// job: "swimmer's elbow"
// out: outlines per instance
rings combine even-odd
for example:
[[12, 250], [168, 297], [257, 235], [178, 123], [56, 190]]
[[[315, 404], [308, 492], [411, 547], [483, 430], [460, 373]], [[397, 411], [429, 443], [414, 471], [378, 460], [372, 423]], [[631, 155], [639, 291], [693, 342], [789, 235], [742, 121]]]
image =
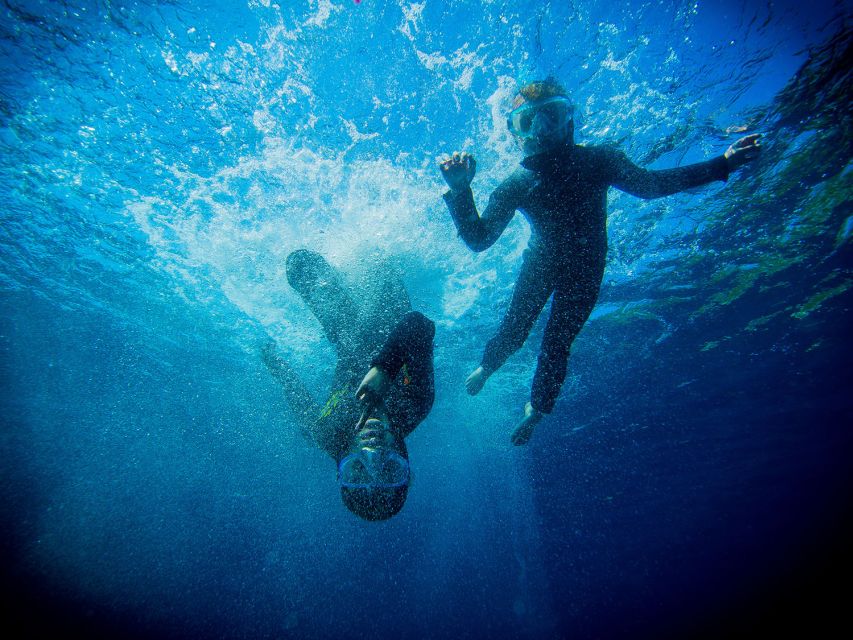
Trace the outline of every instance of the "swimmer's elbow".
[[476, 223], [461, 225], [458, 226], [459, 235], [470, 250], [478, 253], [484, 251], [492, 246], [496, 241], [500, 234], [496, 228], [492, 225], [484, 224], [482, 220], [478, 220]]

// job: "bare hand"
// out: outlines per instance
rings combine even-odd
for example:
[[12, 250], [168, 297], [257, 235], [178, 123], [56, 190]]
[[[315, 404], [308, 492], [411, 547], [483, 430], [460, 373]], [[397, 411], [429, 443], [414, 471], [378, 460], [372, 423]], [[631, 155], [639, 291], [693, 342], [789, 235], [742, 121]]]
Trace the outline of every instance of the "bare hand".
[[439, 158], [439, 167], [443, 177], [452, 191], [459, 191], [469, 186], [476, 172], [476, 160], [471, 154], [455, 152], [451, 156], [445, 155]]
[[374, 366], [368, 372], [360, 384], [356, 392], [356, 399], [363, 403], [363, 410], [360, 418], [356, 426], [356, 430], [359, 430], [370, 417], [376, 417], [372, 415], [377, 409], [381, 409], [385, 395], [387, 392], [390, 382], [388, 374], [381, 368]]
[[733, 171], [756, 157], [762, 149], [758, 139], [762, 134], [752, 134], [739, 139], [727, 149], [724, 155], [728, 163], [729, 171]]

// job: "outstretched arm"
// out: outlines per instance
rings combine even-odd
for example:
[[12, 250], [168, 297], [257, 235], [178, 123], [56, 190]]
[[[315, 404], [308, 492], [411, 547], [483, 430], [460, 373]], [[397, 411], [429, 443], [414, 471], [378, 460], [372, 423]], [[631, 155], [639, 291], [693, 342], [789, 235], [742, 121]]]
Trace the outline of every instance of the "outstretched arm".
[[726, 151], [724, 155], [707, 161], [667, 170], [649, 170], [641, 168], [634, 164], [621, 152], [613, 152], [611, 184], [621, 190], [641, 198], [650, 199], [669, 195], [707, 184], [716, 180], [727, 180], [729, 173], [755, 157], [760, 150], [760, 145], [757, 141], [759, 133], [740, 139]]
[[471, 250], [479, 252], [488, 248], [498, 239], [514, 215], [517, 205], [514, 200], [510, 183], [506, 182], [497, 188], [490, 197], [489, 203], [482, 216], [478, 214], [471, 189], [470, 184], [476, 172], [476, 161], [471, 154], [454, 152], [453, 156], [445, 156], [438, 161], [442, 174], [450, 189], [443, 196], [459, 234]]

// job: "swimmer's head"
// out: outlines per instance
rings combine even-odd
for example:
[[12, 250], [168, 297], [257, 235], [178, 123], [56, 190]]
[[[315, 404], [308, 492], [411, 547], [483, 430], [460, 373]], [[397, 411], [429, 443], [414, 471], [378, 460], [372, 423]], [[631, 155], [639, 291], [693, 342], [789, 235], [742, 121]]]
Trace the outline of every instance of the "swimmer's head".
[[508, 128], [517, 138], [526, 155], [531, 155], [573, 142], [574, 124], [574, 107], [565, 90], [552, 76], [544, 80], [531, 82], [521, 87], [513, 102], [513, 107], [507, 118]]
[[368, 419], [362, 428], [355, 434], [351, 443], [338, 465], [338, 478], [342, 500], [349, 510], [360, 517], [372, 521], [385, 520], [395, 515], [402, 509], [407, 496], [410, 476], [407, 452], [402, 438], [391, 426], [386, 416]]

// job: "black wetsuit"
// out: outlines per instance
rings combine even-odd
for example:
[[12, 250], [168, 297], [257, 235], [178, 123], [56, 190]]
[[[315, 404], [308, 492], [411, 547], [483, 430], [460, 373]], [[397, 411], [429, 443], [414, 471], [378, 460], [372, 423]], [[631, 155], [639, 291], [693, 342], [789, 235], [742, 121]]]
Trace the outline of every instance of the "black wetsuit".
[[565, 378], [570, 347], [594, 307], [604, 271], [607, 248], [606, 225], [607, 190], [611, 186], [641, 198], [661, 197], [728, 177], [728, 164], [724, 157], [675, 169], [651, 171], [636, 166], [621, 152], [612, 148], [566, 145], [558, 149], [526, 158], [518, 169], [499, 185], [490, 197], [488, 205], [482, 216], [478, 216], [471, 188], [445, 194], [444, 198], [461, 237], [473, 251], [483, 251], [495, 243], [518, 209], [527, 217], [532, 233], [508, 311], [496, 336], [487, 343], [481, 363], [486, 374], [494, 372], [523, 344], [539, 314], [553, 292], [554, 297], [532, 386], [531, 403], [540, 412], [550, 414]]
[[279, 361], [273, 372], [281, 381], [294, 411], [311, 424], [308, 434], [320, 448], [339, 462], [349, 447], [362, 407], [355, 397], [356, 389], [371, 366], [379, 366], [390, 376], [391, 386], [385, 398], [385, 405], [392, 426], [403, 439], [429, 414], [434, 397], [433, 340], [435, 329], [433, 322], [420, 313], [411, 311], [409, 299], [401, 280], [387, 265], [377, 265], [362, 304], [357, 304], [338, 273], [317, 253], [299, 249], [287, 258], [287, 277], [290, 284], [300, 295], [320, 322], [327, 337], [337, 350], [338, 358], [330, 395], [324, 407], [318, 407], [283, 362]]

